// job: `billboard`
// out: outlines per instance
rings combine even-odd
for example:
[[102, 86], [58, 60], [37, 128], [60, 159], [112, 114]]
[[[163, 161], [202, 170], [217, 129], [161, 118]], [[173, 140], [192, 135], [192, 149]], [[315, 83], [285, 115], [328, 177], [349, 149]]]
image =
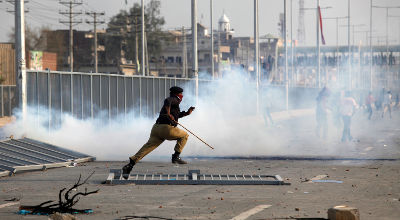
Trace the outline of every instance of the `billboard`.
[[43, 52], [41, 51], [30, 51], [30, 64], [29, 69], [32, 70], [43, 70]]

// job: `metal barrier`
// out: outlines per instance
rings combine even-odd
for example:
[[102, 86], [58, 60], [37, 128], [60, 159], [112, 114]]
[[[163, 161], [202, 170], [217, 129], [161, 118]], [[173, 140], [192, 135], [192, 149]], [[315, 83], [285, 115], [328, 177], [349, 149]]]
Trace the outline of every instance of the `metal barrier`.
[[111, 169], [108, 177], [105, 184], [125, 184], [148, 185], [290, 185], [290, 183], [285, 183], [282, 178], [278, 175], [260, 175], [250, 174], [246, 175], [242, 174], [239, 175], [235, 174], [201, 174], [199, 170], [189, 170], [188, 174], [163, 174], [159, 173], [155, 174], [150, 174], [146, 173], [142, 174], [130, 174], [127, 179], [122, 179], [121, 169]]
[[[35, 107], [38, 115], [45, 111], [55, 120], [64, 113], [69, 113], [75, 117], [83, 119], [88, 118], [94, 118], [98, 116], [108, 116], [109, 119], [121, 116], [126, 116], [131, 110], [135, 110], [139, 116], [151, 117], [158, 113], [163, 101], [169, 94], [169, 88], [172, 86], [184, 86], [186, 95], [195, 95], [196, 80], [192, 79], [140, 76], [132, 76], [105, 74], [85, 73], [78, 73], [46, 71], [27, 71], [27, 98], [28, 106]], [[211, 81], [203, 80], [199, 80], [199, 92], [201, 87]]]
[[[37, 115], [43, 115], [48, 118], [48, 127], [57, 126], [60, 122], [62, 114], [67, 113], [78, 119], [97, 118], [108, 118], [109, 120], [117, 118], [125, 117], [134, 110], [134, 114], [141, 117], [153, 117], [158, 113], [163, 101], [169, 94], [169, 88], [172, 86], [180, 86], [185, 88], [185, 97], [195, 97], [196, 83], [196, 79], [190, 79], [163, 77], [135, 76], [131, 76], [108, 74], [44, 71], [27, 71], [27, 101], [31, 112]], [[312, 102], [319, 89], [312, 88], [290, 87], [289, 92], [291, 97], [289, 109], [304, 108], [313, 104], [303, 101], [300, 103], [296, 101], [300, 96], [311, 97]], [[261, 93], [264, 87], [267, 87], [276, 94], [274, 105], [274, 111], [279, 111], [285, 109], [285, 87], [281, 86], [273, 86], [263, 85], [261, 89]], [[199, 79], [198, 84], [199, 97], [210, 91], [206, 87], [212, 80]], [[247, 114], [255, 114], [256, 110], [254, 107], [254, 111]]]
[[13, 139], [2, 141], [0, 143], [0, 177], [10, 175], [20, 171], [37, 170], [43, 170], [48, 168], [63, 167], [76, 163], [81, 163], [95, 160], [95, 158], [91, 156], [63, 148], [58, 147], [50, 144], [26, 138], [21, 139]]
[[0, 105], [1, 117], [10, 116], [12, 115], [12, 112], [14, 108], [16, 105], [16, 86], [14, 85], [0, 85], [0, 96], [1, 94], [0, 101], [1, 102]]

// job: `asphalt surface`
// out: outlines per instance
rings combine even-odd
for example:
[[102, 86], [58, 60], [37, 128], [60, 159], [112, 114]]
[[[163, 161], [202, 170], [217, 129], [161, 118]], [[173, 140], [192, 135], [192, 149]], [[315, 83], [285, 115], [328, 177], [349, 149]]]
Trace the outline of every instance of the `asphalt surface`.
[[[334, 131], [327, 140], [316, 138], [312, 117], [293, 119], [280, 122], [274, 127], [266, 128], [267, 132], [276, 135], [288, 135], [284, 144], [288, 149], [287, 154], [275, 155], [259, 155], [247, 158], [233, 156], [229, 158], [190, 157], [188, 165], [173, 165], [167, 160], [141, 162], [135, 166], [133, 172], [142, 173], [186, 173], [192, 169], [200, 169], [202, 173], [213, 174], [248, 174], [281, 175], [290, 185], [239, 186], [197, 185], [109, 185], [103, 184], [107, 177], [110, 169], [121, 168], [127, 161], [113, 162], [99, 161], [82, 164], [77, 166], [22, 173], [9, 177], [0, 178], [0, 219], [47, 219], [47, 216], [16, 215], [19, 205], [35, 205], [48, 200], [58, 200], [59, 189], [72, 186], [81, 174], [85, 177], [95, 170], [95, 173], [81, 190], [86, 187], [89, 191], [99, 189], [98, 193], [81, 198], [76, 208], [93, 209], [94, 213], [85, 215], [80, 214], [76, 215], [79, 219], [230, 219], [235, 217], [242, 219], [327, 219], [327, 209], [337, 205], [345, 205], [358, 208], [362, 220], [400, 220], [400, 145], [399, 112], [395, 112], [392, 119], [375, 117], [372, 121], [367, 121], [362, 113], [355, 117], [353, 137], [357, 140], [347, 143], [341, 143]], [[320, 175], [324, 175], [323, 180], [336, 180], [340, 182], [334, 183], [325, 182], [311, 183], [307, 180]], [[301, 148], [304, 155], [291, 155], [289, 150]], [[327, 145], [336, 150], [333, 152], [327, 152]]]

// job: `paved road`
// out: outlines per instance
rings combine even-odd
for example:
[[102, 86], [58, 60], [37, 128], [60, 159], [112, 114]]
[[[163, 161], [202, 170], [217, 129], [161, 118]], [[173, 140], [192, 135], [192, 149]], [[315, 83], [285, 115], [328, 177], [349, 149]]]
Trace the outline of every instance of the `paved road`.
[[[35, 205], [51, 199], [57, 200], [58, 191], [73, 184], [80, 174], [89, 175], [92, 171], [96, 172], [87, 185], [88, 190], [100, 189], [99, 193], [82, 198], [76, 208], [93, 208], [94, 214], [77, 216], [81, 219], [147, 219], [200, 219], [257, 219], [316, 218], [327, 218], [327, 209], [336, 205], [347, 205], [359, 208], [362, 220], [395, 220], [400, 219], [400, 155], [399, 116], [398, 111], [392, 119], [365, 121], [362, 114], [356, 115], [353, 136], [360, 141], [340, 143], [334, 131], [326, 141], [315, 137], [313, 117], [304, 117], [281, 122], [275, 127], [265, 129], [268, 133], [282, 137], [287, 141], [281, 144], [287, 151], [281, 152], [279, 160], [262, 155], [264, 159], [247, 158], [241, 159], [215, 159], [196, 157], [189, 158], [190, 165], [174, 166], [166, 160], [141, 162], [135, 166], [135, 172], [146, 173], [186, 173], [190, 169], [200, 169], [202, 173], [217, 174], [279, 174], [292, 185], [284, 186], [171, 186], [107, 185], [101, 184], [107, 177], [110, 168], [120, 168], [125, 162], [109, 162], [101, 161], [82, 164], [76, 167], [54, 169], [18, 174], [14, 176], [0, 179], [0, 219], [48, 219], [43, 216], [22, 216], [15, 214], [19, 205]], [[342, 183], [309, 183], [304, 181], [319, 175], [327, 175], [324, 179], [343, 181]], [[291, 158], [291, 149], [296, 152], [296, 157]], [[18, 202], [6, 201], [18, 197]], [[298, 156], [299, 150], [303, 152], [303, 156]]]

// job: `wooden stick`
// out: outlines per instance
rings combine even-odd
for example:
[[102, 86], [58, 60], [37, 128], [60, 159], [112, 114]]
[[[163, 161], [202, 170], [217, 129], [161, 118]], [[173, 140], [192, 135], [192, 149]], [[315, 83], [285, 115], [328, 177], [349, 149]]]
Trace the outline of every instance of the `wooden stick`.
[[197, 138], [205, 144], [212, 149], [214, 149], [214, 148], [204, 141], [199, 137], [185, 127], [181, 124], [179, 122], [175, 121], [176, 123], [186, 130]]

